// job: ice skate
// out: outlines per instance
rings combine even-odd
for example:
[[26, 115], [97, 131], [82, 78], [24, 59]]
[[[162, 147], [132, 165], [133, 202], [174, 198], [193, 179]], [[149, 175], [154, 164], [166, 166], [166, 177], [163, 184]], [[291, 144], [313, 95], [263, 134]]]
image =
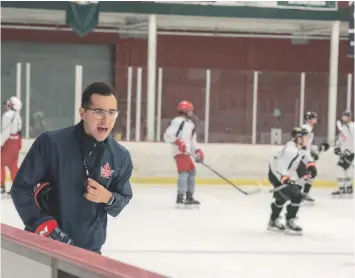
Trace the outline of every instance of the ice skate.
[[295, 219], [290, 219], [286, 221], [286, 231], [285, 229], [286, 234], [293, 235], [302, 235], [303, 231], [302, 228], [295, 223]]
[[285, 230], [285, 226], [281, 223], [279, 218], [275, 219], [277, 220], [271, 220], [270, 218], [267, 228], [267, 230], [272, 231], [279, 232], [283, 232]]
[[352, 185], [348, 185], [346, 188], [346, 194], [350, 197], [354, 196], [353, 195], [353, 185], [351, 184]]
[[5, 187], [1, 187], [1, 195], [3, 199], [7, 199], [7, 198], [11, 197], [11, 190], [7, 192], [6, 191]]
[[191, 193], [187, 193], [186, 199], [184, 203], [187, 208], [199, 208], [200, 206], [200, 202], [194, 199], [192, 194]]
[[302, 203], [306, 205], [313, 205], [315, 204], [315, 200], [306, 193], [303, 193], [302, 196]]
[[179, 194], [177, 195], [176, 204], [176, 208], [181, 209], [179, 208], [184, 208], [185, 204], [184, 206], [184, 198], [183, 194]]
[[352, 186], [347, 186], [349, 187], [340, 187], [338, 190], [331, 193], [331, 197], [334, 198], [352, 198], [353, 196], [353, 190]]
[[344, 196], [346, 192], [344, 187], [342, 186], [341, 188], [340, 186], [338, 190], [331, 193], [331, 196], [334, 197], [339, 197], [339, 198], [343, 196], [343, 194]]

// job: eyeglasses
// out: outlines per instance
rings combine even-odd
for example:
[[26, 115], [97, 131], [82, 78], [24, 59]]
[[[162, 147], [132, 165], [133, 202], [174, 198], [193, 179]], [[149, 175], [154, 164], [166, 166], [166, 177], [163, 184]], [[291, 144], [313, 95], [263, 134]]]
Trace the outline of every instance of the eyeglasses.
[[107, 114], [108, 118], [112, 119], [116, 119], [119, 114], [119, 111], [117, 110], [107, 110], [98, 108], [96, 109], [91, 108], [87, 107], [86, 106], [85, 110], [89, 110], [94, 111], [94, 114], [97, 119], [101, 119], [104, 118], [105, 114]]

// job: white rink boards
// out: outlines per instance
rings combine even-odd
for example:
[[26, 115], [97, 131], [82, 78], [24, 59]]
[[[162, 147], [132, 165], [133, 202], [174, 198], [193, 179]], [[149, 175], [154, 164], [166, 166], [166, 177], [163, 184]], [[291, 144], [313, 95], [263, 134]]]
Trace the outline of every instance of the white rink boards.
[[[195, 197], [202, 202], [201, 208], [192, 210], [178, 210], [174, 208], [176, 190], [174, 186], [133, 185], [134, 198], [117, 219], [109, 218], [107, 241], [103, 249], [103, 255], [172, 277], [207, 278], [213, 277], [274, 278], [312, 278], [316, 277], [329, 278], [354, 278], [354, 208], [352, 199], [335, 200], [328, 197], [332, 189], [312, 189], [311, 194], [316, 200], [316, 206], [301, 206], [298, 223], [304, 228], [304, 236], [290, 236], [266, 231], [270, 210], [271, 194], [267, 192], [270, 187], [264, 187], [262, 191], [252, 196], [244, 196], [230, 186], [209, 186], [197, 187]], [[19, 228], [23, 227], [9, 197], [3, 197], [1, 207], [2, 222]], [[245, 190], [252, 190], [249, 185]]]

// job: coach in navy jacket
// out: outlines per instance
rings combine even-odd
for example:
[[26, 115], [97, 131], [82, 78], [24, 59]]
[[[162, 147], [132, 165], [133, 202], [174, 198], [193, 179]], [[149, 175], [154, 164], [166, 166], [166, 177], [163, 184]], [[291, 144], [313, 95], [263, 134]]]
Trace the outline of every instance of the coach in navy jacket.
[[[133, 169], [130, 152], [113, 139], [110, 134], [115, 123], [118, 114], [117, 103], [112, 87], [100, 82], [96, 82], [89, 85], [83, 93], [80, 111], [81, 122], [76, 125], [62, 129], [43, 133], [34, 142], [25, 158], [13, 183], [11, 191], [11, 195], [16, 208], [27, 230], [42, 235], [92, 251], [99, 252], [106, 239], [107, 214], [116, 217], [128, 203], [132, 197], [132, 190], [129, 180]], [[49, 203], [50, 210], [46, 211], [36, 204], [33, 191], [36, 185], [43, 183], [50, 188]]]

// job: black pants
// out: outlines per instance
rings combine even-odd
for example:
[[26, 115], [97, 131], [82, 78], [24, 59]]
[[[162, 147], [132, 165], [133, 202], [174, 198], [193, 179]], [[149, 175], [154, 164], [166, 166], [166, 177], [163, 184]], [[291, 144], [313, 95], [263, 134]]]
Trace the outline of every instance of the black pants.
[[354, 153], [351, 153], [347, 151], [345, 151], [343, 155], [340, 158], [338, 164], [341, 167], [345, 170], [347, 170], [350, 166], [352, 163], [354, 159]]
[[[286, 209], [287, 211], [286, 215], [286, 219], [289, 220], [295, 218], [299, 209], [300, 204], [302, 200], [302, 195], [300, 190], [301, 186], [292, 185], [273, 193], [275, 200], [271, 205], [271, 209], [272, 211], [271, 216], [271, 220], [276, 220], [279, 216], [287, 200], [291, 200], [291, 203], [287, 205]], [[272, 172], [269, 168], [268, 178], [271, 184], [276, 188], [282, 185], [281, 183]]]
[[[306, 164], [302, 161], [301, 161], [296, 171], [299, 178], [300, 178], [306, 175], [307, 171]], [[310, 190], [312, 186], [312, 183], [310, 182], [308, 182], [304, 184], [304, 188], [303, 191], [305, 194], [309, 193]]]

